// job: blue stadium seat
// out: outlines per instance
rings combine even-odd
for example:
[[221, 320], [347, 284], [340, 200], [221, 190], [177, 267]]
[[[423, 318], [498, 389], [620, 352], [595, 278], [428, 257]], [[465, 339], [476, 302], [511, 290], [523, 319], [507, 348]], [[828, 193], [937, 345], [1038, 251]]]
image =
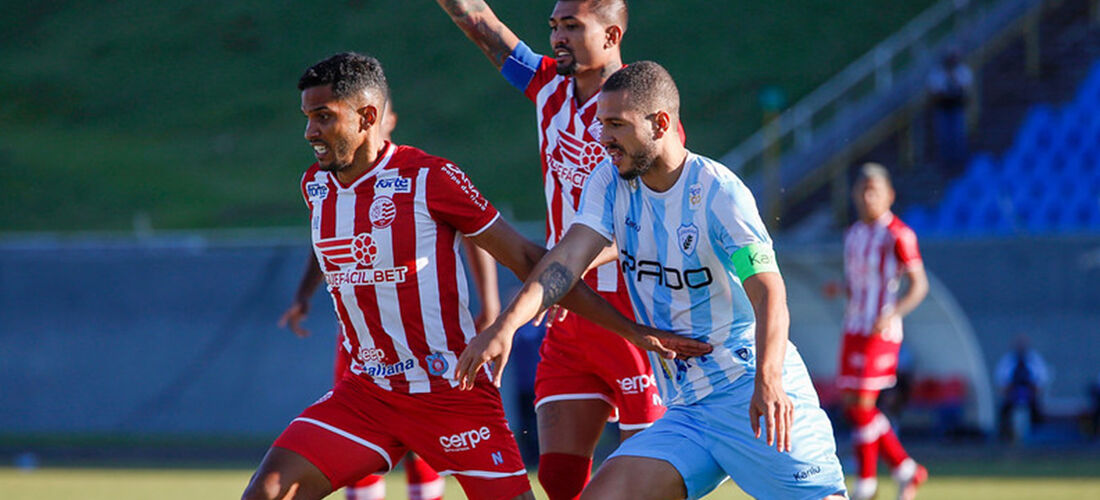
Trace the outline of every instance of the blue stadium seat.
[[935, 225], [937, 234], [944, 235], [958, 235], [963, 233], [968, 223], [968, 214], [961, 196], [948, 198], [942, 200], [935, 218]]
[[927, 208], [911, 209], [908, 215], [914, 228], [926, 225], [932, 231], [955, 236], [974, 235], [1007, 235], [1021, 230], [1034, 234], [1061, 232], [1100, 231], [1100, 61], [1096, 61], [1078, 90], [1074, 100], [1059, 110], [1043, 103], [1031, 107], [1016, 134], [1014, 141], [1000, 161], [987, 153], [977, 153], [971, 159], [964, 174], [949, 185], [939, 203]]
[[1053, 116], [1052, 109], [1048, 106], [1044, 104], [1039, 104], [1032, 107], [1028, 112], [1013, 142], [1017, 145], [1027, 148], [1036, 144], [1040, 135], [1045, 131], [1049, 131], [1053, 121]]
[[966, 177], [982, 183], [995, 183], [999, 181], [999, 175], [997, 166], [992, 156], [984, 152], [973, 154], [971, 159], [964, 175]]
[[1012, 224], [1006, 215], [997, 196], [991, 193], [986, 193], [973, 201], [969, 215], [968, 231], [973, 235], [993, 234], [1008, 234], [1012, 232]]
[[1005, 156], [1002, 161], [1002, 175], [1008, 177], [1028, 177], [1035, 170], [1038, 163], [1039, 154], [1035, 148], [1025, 149], [1021, 146], [1012, 148]]
[[1094, 217], [1094, 213], [1100, 213], [1100, 205], [1096, 201], [1082, 197], [1070, 200], [1065, 204], [1058, 222], [1058, 229], [1063, 232], [1079, 233], [1089, 230], [1091, 222]]

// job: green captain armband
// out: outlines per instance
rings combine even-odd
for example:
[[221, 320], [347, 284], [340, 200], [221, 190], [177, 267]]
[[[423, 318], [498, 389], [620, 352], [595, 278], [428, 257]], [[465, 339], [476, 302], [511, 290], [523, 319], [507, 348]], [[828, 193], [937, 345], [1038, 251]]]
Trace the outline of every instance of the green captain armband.
[[754, 275], [763, 272], [779, 272], [779, 268], [775, 257], [774, 249], [769, 245], [762, 243], [753, 243], [738, 250], [730, 257], [730, 261], [734, 267], [735, 271], [742, 282]]

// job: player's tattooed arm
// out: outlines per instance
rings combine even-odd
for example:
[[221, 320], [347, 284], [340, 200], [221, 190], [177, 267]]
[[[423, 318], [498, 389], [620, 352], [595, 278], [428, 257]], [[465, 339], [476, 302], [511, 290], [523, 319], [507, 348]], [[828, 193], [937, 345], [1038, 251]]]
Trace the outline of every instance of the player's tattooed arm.
[[486, 3], [482, 0], [437, 0], [437, 2], [448, 14], [459, 28], [480, 48], [495, 66], [500, 69], [519, 41], [518, 37], [505, 25], [500, 21]]
[[576, 280], [574, 275], [570, 270], [560, 263], [556, 262], [552, 262], [539, 277], [538, 282], [543, 287], [542, 309], [546, 309], [560, 301], [569, 291], [574, 285]]

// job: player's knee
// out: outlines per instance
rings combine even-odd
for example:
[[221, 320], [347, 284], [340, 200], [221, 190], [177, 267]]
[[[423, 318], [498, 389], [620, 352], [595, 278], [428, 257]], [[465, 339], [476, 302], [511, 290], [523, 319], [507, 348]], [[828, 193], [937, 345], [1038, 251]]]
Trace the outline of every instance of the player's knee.
[[293, 479], [277, 470], [262, 470], [256, 473], [242, 495], [242, 500], [271, 500], [287, 498], [304, 499], [321, 499], [328, 493], [327, 485], [315, 484], [306, 478]]
[[279, 498], [283, 498], [285, 492], [279, 474], [274, 472], [264, 473], [257, 472], [253, 477], [242, 495], [242, 500], [271, 500]]

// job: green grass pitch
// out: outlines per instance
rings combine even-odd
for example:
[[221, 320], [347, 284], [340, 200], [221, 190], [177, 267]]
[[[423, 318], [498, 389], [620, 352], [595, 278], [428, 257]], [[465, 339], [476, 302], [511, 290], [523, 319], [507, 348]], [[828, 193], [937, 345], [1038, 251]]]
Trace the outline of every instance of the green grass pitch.
[[[77, 498], [85, 500], [132, 500], [155, 498], [163, 500], [204, 498], [215, 499], [238, 498], [252, 471], [244, 469], [132, 469], [84, 468], [43, 468], [28, 472], [9, 468], [0, 468], [0, 496], [7, 500], [40, 500], [66, 498]], [[960, 475], [956, 470], [939, 476], [933, 468], [933, 476], [921, 492], [920, 499], [987, 499], [1100, 500], [1100, 477], [1077, 476], [1071, 477], [1035, 476], [1028, 473], [1017, 475]], [[403, 473], [397, 472], [387, 476], [387, 500], [405, 500], [406, 496]], [[706, 498], [715, 499], [734, 499], [749, 498], [728, 482]], [[448, 477], [445, 499], [465, 499], [456, 480]], [[895, 493], [892, 481], [883, 476], [880, 480], [879, 498], [893, 498]], [[531, 479], [538, 499], [546, 499], [532, 473]], [[336, 493], [329, 498], [343, 499], [343, 493]]]

